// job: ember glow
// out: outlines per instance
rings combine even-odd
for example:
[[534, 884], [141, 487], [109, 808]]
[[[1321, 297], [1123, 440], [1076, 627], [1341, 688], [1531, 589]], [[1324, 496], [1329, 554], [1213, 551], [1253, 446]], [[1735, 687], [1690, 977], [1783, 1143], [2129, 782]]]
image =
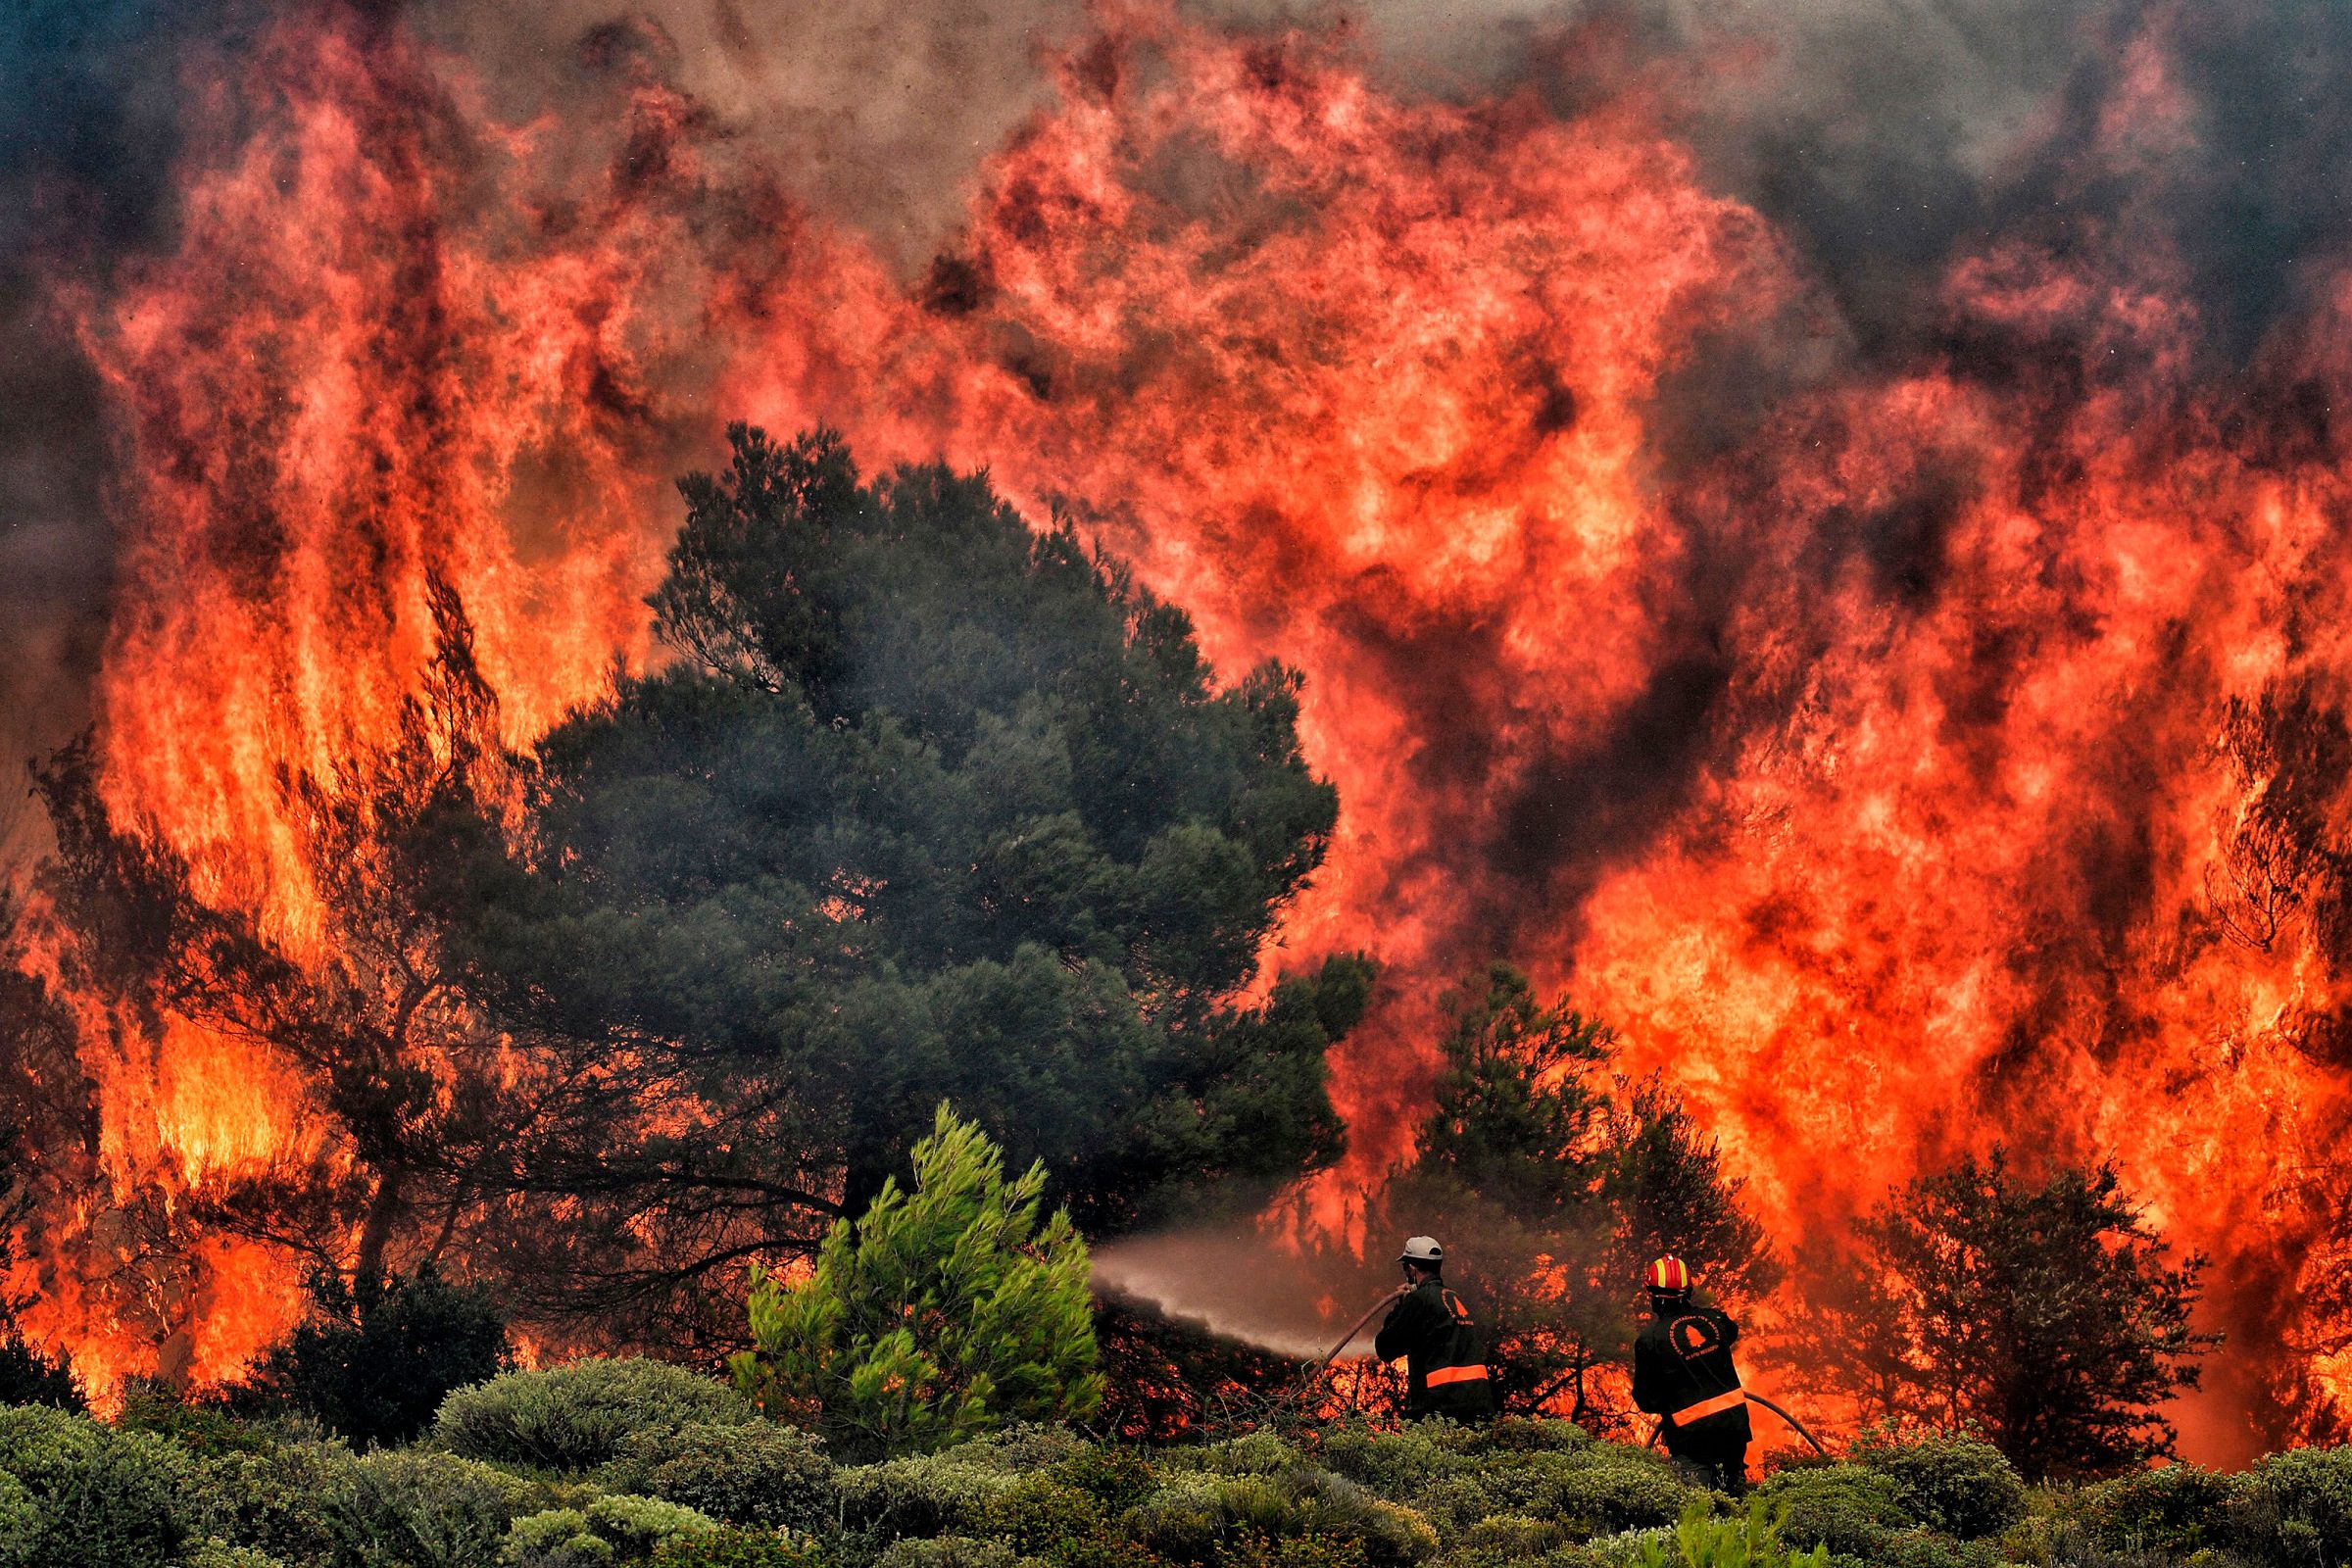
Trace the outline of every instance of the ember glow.
[[[1098, 8], [1053, 57], [1052, 92], [974, 172], [960, 223], [910, 269], [809, 195], [816, 177], [694, 95], [673, 37], [653, 20], [603, 22], [566, 39], [575, 90], [516, 119], [479, 64], [385, 8], [303, 5], [240, 41], [189, 44], [173, 238], [94, 280], [60, 263], [47, 295], [95, 368], [116, 431], [117, 583], [95, 700], [107, 806], [191, 859], [206, 898], [258, 910], [297, 953], [325, 939], [306, 827], [280, 778], [323, 779], [388, 725], [431, 656], [430, 581], [461, 593], [512, 742], [526, 743], [647, 653], [643, 605], [676, 511], [666, 479], [712, 454], [722, 421], [840, 426], [866, 467], [930, 457], [984, 467], [1034, 515], [1070, 514], [1195, 618], [1221, 670], [1277, 658], [1304, 671], [1308, 755], [1342, 791], [1340, 839], [1270, 963], [1363, 947], [1387, 963], [1394, 996], [1337, 1064], [1354, 1153], [1321, 1188], [1324, 1214], [1400, 1152], [1424, 1080], [1428, 999], [1469, 963], [1513, 955], [1622, 1030], [1634, 1064], [1677, 1084], [1785, 1238], [1836, 1226], [1892, 1180], [1988, 1143], [2117, 1158], [2176, 1241], [2213, 1254], [2212, 1323], [2232, 1339], [2186, 1436], [2204, 1458], [2282, 1435], [2343, 1382], [2351, 1199], [2339, 1162], [2352, 1052], [2352, 661], [2347, 457], [2331, 409], [2352, 387], [2352, 267], [2324, 231], [2251, 333], [2170, 215], [2201, 192], [2214, 129], [2193, 62], [2211, 42], [2166, 11], [2084, 29], [2084, 68], [2002, 150], [2021, 199], [1908, 273], [1897, 332], [1856, 302], [1837, 265], [1731, 174], [1708, 94], [1739, 92], [1752, 55], [1724, 43], [1664, 58], [1612, 27], [1556, 27], [1517, 84], [1433, 96], [1400, 79], [1357, 27], [1280, 31], [1146, 6]], [[245, 1168], [341, 1157], [287, 1068], [184, 1024], [88, 1016], [81, 1027], [112, 1192], [165, 1204]], [[191, 1296], [153, 1308], [172, 1347], [83, 1294], [73, 1258], [117, 1216], [58, 1216], [34, 1324], [103, 1378], [157, 1365], [221, 1378], [284, 1326], [283, 1259], [214, 1238]]]

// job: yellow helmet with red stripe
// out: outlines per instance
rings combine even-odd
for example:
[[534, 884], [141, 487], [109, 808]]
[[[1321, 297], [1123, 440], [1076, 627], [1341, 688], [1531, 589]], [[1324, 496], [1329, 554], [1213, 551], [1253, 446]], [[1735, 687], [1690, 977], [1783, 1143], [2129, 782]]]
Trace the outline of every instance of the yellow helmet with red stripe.
[[1686, 1295], [1690, 1289], [1691, 1280], [1689, 1268], [1679, 1257], [1669, 1254], [1657, 1258], [1649, 1267], [1646, 1283], [1649, 1292], [1664, 1295]]

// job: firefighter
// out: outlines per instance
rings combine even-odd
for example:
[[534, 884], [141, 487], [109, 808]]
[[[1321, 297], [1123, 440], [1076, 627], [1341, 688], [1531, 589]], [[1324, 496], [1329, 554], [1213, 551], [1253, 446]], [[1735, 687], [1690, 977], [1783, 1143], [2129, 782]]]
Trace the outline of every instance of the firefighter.
[[1407, 1418], [1415, 1421], [1440, 1415], [1463, 1422], [1487, 1420], [1495, 1410], [1482, 1338], [1461, 1300], [1442, 1280], [1443, 1249], [1433, 1237], [1417, 1236], [1408, 1240], [1399, 1260], [1405, 1281], [1377, 1335], [1374, 1353], [1384, 1362], [1405, 1357], [1408, 1363]]
[[1738, 1325], [1720, 1309], [1691, 1302], [1691, 1274], [1681, 1259], [1668, 1254], [1652, 1263], [1645, 1282], [1652, 1313], [1634, 1343], [1633, 1397], [1639, 1409], [1660, 1417], [1665, 1449], [1677, 1468], [1695, 1482], [1740, 1496], [1746, 1491], [1745, 1454], [1752, 1435], [1746, 1401], [1731, 1352], [1739, 1336]]

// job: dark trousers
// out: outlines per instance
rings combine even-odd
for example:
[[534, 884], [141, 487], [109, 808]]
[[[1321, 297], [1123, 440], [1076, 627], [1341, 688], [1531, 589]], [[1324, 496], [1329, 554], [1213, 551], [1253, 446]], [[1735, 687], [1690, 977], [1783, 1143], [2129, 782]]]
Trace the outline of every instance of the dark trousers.
[[1746, 1443], [1720, 1446], [1713, 1446], [1669, 1450], [1669, 1460], [1675, 1470], [1690, 1484], [1721, 1492], [1733, 1497], [1743, 1497], [1747, 1489], [1745, 1462]]

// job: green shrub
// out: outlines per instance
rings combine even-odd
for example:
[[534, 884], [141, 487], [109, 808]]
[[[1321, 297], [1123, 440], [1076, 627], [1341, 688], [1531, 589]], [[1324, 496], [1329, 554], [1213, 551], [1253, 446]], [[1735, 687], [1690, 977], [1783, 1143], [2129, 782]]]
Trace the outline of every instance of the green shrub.
[[1546, 1556], [1558, 1548], [1573, 1544], [1569, 1532], [1557, 1521], [1505, 1512], [1481, 1519], [1469, 1528], [1446, 1562], [1471, 1568], [1487, 1568], [1491, 1564], [1518, 1563]]
[[723, 1527], [713, 1533], [674, 1539], [658, 1547], [647, 1561], [647, 1568], [826, 1568], [827, 1559], [816, 1544], [772, 1533]]
[[383, 1449], [357, 1460], [350, 1510], [337, 1519], [337, 1568], [476, 1568], [497, 1561], [511, 1523], [519, 1514], [535, 1511], [533, 1489], [509, 1475], [457, 1455], [426, 1450]]
[[2185, 1464], [2174, 1464], [2120, 1476], [2082, 1491], [2073, 1511], [2100, 1546], [2130, 1551], [2146, 1548], [2178, 1553], [2189, 1552], [2223, 1541], [2239, 1490], [2234, 1478]]
[[1375, 1568], [1402, 1568], [1434, 1557], [1440, 1541], [1428, 1522], [1411, 1510], [1371, 1495], [1355, 1484], [1327, 1471], [1302, 1467], [1278, 1475], [1202, 1476], [1191, 1484], [1162, 1488], [1149, 1502], [1129, 1510], [1120, 1523], [1123, 1531], [1146, 1551], [1177, 1563], [1257, 1561], [1289, 1540], [1309, 1539], [1329, 1544], [1346, 1558]]
[[1645, 1540], [1640, 1544], [1638, 1559], [1642, 1568], [1827, 1568], [1830, 1552], [1820, 1545], [1807, 1552], [1792, 1552], [1781, 1539], [1790, 1510], [1786, 1502], [1774, 1507], [1760, 1498], [1751, 1500], [1743, 1514], [1731, 1518], [1715, 1518], [1706, 1502], [1694, 1500], [1678, 1519], [1671, 1542]]
[[1107, 1527], [1108, 1514], [1102, 1500], [1050, 1475], [1035, 1475], [1022, 1479], [989, 1501], [979, 1513], [979, 1534], [1005, 1540], [1022, 1555], [1042, 1555], [1058, 1543], [1097, 1537]]
[[1170, 1451], [1162, 1457], [1162, 1468], [1182, 1467], [1225, 1475], [1271, 1475], [1299, 1467], [1306, 1462], [1299, 1449], [1273, 1433], [1259, 1432], [1214, 1444]]
[[1326, 1434], [1317, 1456], [1326, 1467], [1386, 1496], [1397, 1499], [1427, 1487], [1441, 1479], [1476, 1469], [1476, 1461], [1438, 1440], [1434, 1423], [1418, 1423], [1399, 1433], [1380, 1434], [1360, 1426], [1343, 1427]]
[[67, 1356], [51, 1357], [12, 1329], [0, 1336], [0, 1405], [40, 1404], [79, 1414], [85, 1409], [82, 1392]]
[[232, 1545], [213, 1537], [188, 1549], [180, 1560], [184, 1568], [290, 1568], [279, 1559], [258, 1549]]
[[798, 1430], [764, 1422], [750, 1425], [696, 1422], [669, 1434], [650, 1433], [633, 1436], [623, 1446], [623, 1456], [606, 1469], [603, 1480], [614, 1489], [660, 1497], [732, 1524], [808, 1531], [832, 1523], [835, 1516], [834, 1469], [814, 1438]]
[[718, 1522], [694, 1509], [657, 1498], [618, 1494], [597, 1497], [587, 1508], [587, 1517], [594, 1534], [611, 1543], [624, 1559], [640, 1558], [667, 1542], [716, 1535], [722, 1529]]
[[744, 1399], [725, 1385], [682, 1367], [655, 1360], [596, 1358], [539, 1371], [509, 1373], [448, 1396], [433, 1424], [435, 1440], [453, 1452], [467, 1458], [564, 1471], [591, 1469], [619, 1457], [629, 1440], [650, 1434], [668, 1435], [697, 1423], [748, 1424], [760, 1419]]
[[188, 1494], [189, 1524], [194, 1534], [269, 1554], [294, 1568], [322, 1568], [333, 1560], [339, 1539], [338, 1522], [354, 1515], [360, 1479], [359, 1460], [340, 1442], [304, 1442], [222, 1451], [201, 1461]]
[[1363, 1546], [1355, 1542], [1317, 1537], [1274, 1539], [1252, 1536], [1234, 1543], [1218, 1559], [1219, 1568], [1367, 1568]]
[[1152, 1465], [1133, 1447], [1105, 1446], [1085, 1449], [1054, 1466], [1053, 1473], [1057, 1480], [1098, 1500], [1113, 1515], [1149, 1496], [1157, 1484]]
[[906, 1541], [894, 1544], [873, 1560], [872, 1568], [1015, 1568], [1013, 1549], [1002, 1543], [952, 1535], [928, 1541]]
[[5, 1471], [0, 1471], [0, 1568], [20, 1568], [33, 1562], [39, 1547], [43, 1529], [42, 1513], [37, 1501], [24, 1484]]
[[[1692, 1500], [1693, 1493], [1663, 1462], [1644, 1452], [1614, 1446], [1567, 1457], [1567, 1462], [1530, 1470], [1543, 1481], [1537, 1494], [1545, 1511], [1562, 1517], [1586, 1535], [1659, 1527], [1676, 1523]], [[1488, 1480], [1491, 1495], [1494, 1477]]]
[[1937, 1434], [1901, 1440], [1870, 1433], [1853, 1447], [1852, 1459], [1895, 1483], [1898, 1504], [1917, 1522], [1954, 1537], [1971, 1540], [1996, 1535], [2024, 1516], [2028, 1492], [2022, 1477], [1997, 1448], [1962, 1436]]
[[1479, 1455], [1543, 1452], [1573, 1452], [1593, 1449], [1596, 1441], [1581, 1427], [1562, 1419], [1502, 1416], [1491, 1423], [1459, 1424], [1445, 1420], [1417, 1422], [1414, 1429], [1425, 1432], [1432, 1443], [1456, 1452]]
[[237, 1398], [246, 1409], [290, 1408], [310, 1412], [338, 1434], [363, 1446], [411, 1441], [428, 1426], [448, 1394], [505, 1371], [513, 1362], [505, 1323], [486, 1289], [443, 1281], [428, 1264], [416, 1274], [350, 1283], [335, 1271], [320, 1271], [310, 1279], [311, 1312], [282, 1343], [269, 1352]]
[[1085, 1443], [1066, 1428], [1020, 1424], [937, 1452], [835, 1470], [840, 1520], [846, 1529], [887, 1539], [970, 1533], [982, 1507], [1026, 1475], [1054, 1467], [1085, 1451]]
[[969, 1532], [993, 1499], [1015, 1485], [1018, 1476], [982, 1459], [975, 1463], [966, 1446], [942, 1453], [841, 1469], [836, 1474], [842, 1521], [846, 1528], [891, 1539]]
[[17, 1538], [31, 1542], [24, 1562], [51, 1568], [158, 1568], [176, 1552], [187, 1536], [179, 1498], [195, 1467], [188, 1454], [153, 1433], [117, 1431], [55, 1407], [28, 1405], [0, 1408], [0, 1468], [19, 1483], [22, 1494], [13, 1498]]
[[202, 1456], [230, 1451], [258, 1451], [270, 1446], [269, 1435], [218, 1405], [191, 1402], [178, 1391], [158, 1383], [135, 1380], [125, 1387], [123, 1408], [113, 1424], [120, 1430], [148, 1432], [170, 1440], [190, 1453]]
[[2230, 1533], [2238, 1549], [2259, 1562], [2279, 1564], [2338, 1564], [2352, 1558], [2352, 1446], [2292, 1449], [2263, 1457], [2237, 1480]]
[[[1961, 1542], [1920, 1526], [1909, 1530], [1887, 1534], [1873, 1547], [1872, 1568], [1998, 1568], [2000, 1553], [1989, 1542]], [[2084, 1568], [2078, 1562], [2073, 1568]]]
[[499, 1561], [508, 1568], [606, 1568], [617, 1559], [613, 1546], [591, 1531], [588, 1515], [574, 1508], [545, 1510], [514, 1521], [502, 1546]]
[[943, 1101], [930, 1135], [913, 1146], [911, 1189], [890, 1177], [861, 1217], [840, 1220], [827, 1235], [811, 1273], [790, 1285], [755, 1271], [748, 1311], [755, 1348], [729, 1361], [739, 1387], [769, 1414], [814, 1420], [839, 1451], [858, 1456], [937, 1449], [1010, 1420], [1084, 1418], [1102, 1402], [1087, 1250], [1065, 1209], [1043, 1216], [1043, 1161], [1007, 1182], [1001, 1150], [975, 1124], [958, 1118]]
[[1777, 1512], [1787, 1506], [1786, 1540], [1797, 1547], [1826, 1546], [1838, 1556], [1874, 1560], [1874, 1551], [1890, 1536], [1913, 1526], [1900, 1504], [1896, 1482], [1853, 1463], [1783, 1469], [1763, 1482], [1752, 1495]]

